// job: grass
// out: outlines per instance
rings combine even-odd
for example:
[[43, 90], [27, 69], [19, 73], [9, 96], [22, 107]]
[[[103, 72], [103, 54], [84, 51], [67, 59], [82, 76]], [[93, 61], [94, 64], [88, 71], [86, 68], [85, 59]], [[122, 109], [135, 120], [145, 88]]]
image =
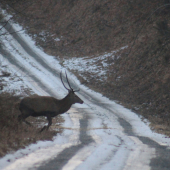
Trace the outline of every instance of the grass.
[[[16, 21], [26, 28], [29, 34], [35, 35], [37, 44], [43, 47], [44, 51], [52, 55], [65, 59], [65, 57], [86, 56], [96, 55], [111, 51], [127, 45], [129, 48], [117, 55], [108, 70], [107, 81], [102, 82], [92, 79], [90, 74], [87, 82], [80, 78], [84, 84], [113, 100], [119, 101], [125, 106], [143, 116], [151, 122], [151, 128], [160, 133], [170, 136], [170, 94], [168, 93], [170, 88], [170, 58], [169, 51], [170, 43], [169, 39], [170, 35], [170, 18], [169, 7], [162, 8], [158, 11], [148, 20], [147, 19], [156, 9], [166, 3], [165, 1], [157, 0], [150, 1], [142, 0], [123, 1], [119, 0], [113, 1], [109, 0], [103, 1], [91, 1], [87, 3], [84, 1], [74, 1], [70, 7], [70, 3], [60, 1], [56, 2], [45, 0], [41, 0], [42, 4], [38, 2], [26, 9], [24, 15], [17, 14]], [[7, 0], [3, 2], [12, 5], [12, 6], [19, 11], [24, 8], [26, 4], [24, 0], [16, 3], [11, 4], [11, 1]], [[47, 42], [42, 41], [42, 37], [39, 33], [45, 30], [50, 33], [46, 38]], [[60, 37], [60, 41], [53, 40]], [[29, 20], [25, 16], [33, 18]], [[136, 107], [140, 108], [136, 112]], [[129, 55], [129, 49], [131, 52]]]
[[[39, 117], [38, 119], [34, 118], [30, 118], [26, 119], [34, 126], [30, 127], [24, 123], [19, 123], [17, 119], [17, 118], [20, 113], [18, 109], [14, 107], [15, 103], [19, 102], [20, 98], [8, 93], [3, 93], [1, 94], [0, 95], [0, 130], [1, 128], [0, 137], [0, 157], [2, 157], [8, 153], [12, 152], [25, 147], [26, 146], [32, 143], [35, 143], [40, 140], [52, 140], [54, 135], [57, 135], [57, 133], [61, 133], [61, 130], [57, 131], [53, 129], [57, 127], [56, 126], [52, 126], [48, 131], [44, 131], [40, 134], [39, 132], [42, 127], [47, 121], [45, 118]], [[54, 119], [53, 120], [53, 125], [57, 123], [58, 124], [60, 124], [64, 120], [59, 116]]]

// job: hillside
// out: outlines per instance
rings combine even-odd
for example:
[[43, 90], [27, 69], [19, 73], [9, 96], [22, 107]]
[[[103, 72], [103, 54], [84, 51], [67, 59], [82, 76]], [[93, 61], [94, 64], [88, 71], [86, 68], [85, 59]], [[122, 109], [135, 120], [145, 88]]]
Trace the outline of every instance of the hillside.
[[[38, 46], [42, 47], [47, 53], [56, 56], [62, 63], [66, 60], [73, 58], [74, 59], [81, 58], [85, 56], [91, 58], [97, 57], [106, 53], [111, 53], [107, 60], [109, 67], [105, 76], [105, 80], [96, 79], [94, 75], [87, 71], [80, 75], [78, 71], [73, 70], [74, 72], [85, 85], [102, 93], [106, 96], [121, 103], [127, 107], [142, 115], [150, 121], [158, 132], [170, 135], [169, 118], [170, 120], [170, 108], [169, 104], [170, 100], [169, 90], [170, 86], [170, 71], [169, 66], [170, 62], [169, 49], [170, 43], [169, 39], [170, 33], [170, 6], [166, 5], [170, 0], [163, 1], [159, 0], [148, 1], [144, 0], [118, 0], [114, 1], [110, 0], [97, 0], [86, 1], [74, 0], [70, 1], [66, 0], [43, 0], [31, 1], [20, 0], [14, 1], [6, 0], [1, 2], [1, 6], [14, 15], [14, 19], [21, 24], [36, 41]], [[116, 49], [118, 51], [113, 53]], [[122, 47], [127, 47], [122, 49]]]

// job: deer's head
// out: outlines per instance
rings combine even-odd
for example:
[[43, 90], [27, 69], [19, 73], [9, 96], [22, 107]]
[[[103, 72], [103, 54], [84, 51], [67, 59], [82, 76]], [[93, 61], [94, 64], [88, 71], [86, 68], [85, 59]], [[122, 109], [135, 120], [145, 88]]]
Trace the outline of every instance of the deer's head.
[[77, 92], [81, 89], [75, 90], [74, 91], [70, 84], [66, 73], [65, 71], [66, 77], [66, 79], [69, 86], [69, 88], [66, 87], [63, 81], [62, 76], [62, 71], [60, 74], [61, 81], [63, 85], [65, 88], [66, 89], [68, 90], [68, 94], [67, 97], [73, 104], [78, 103], [83, 104], [83, 101], [74, 93]]

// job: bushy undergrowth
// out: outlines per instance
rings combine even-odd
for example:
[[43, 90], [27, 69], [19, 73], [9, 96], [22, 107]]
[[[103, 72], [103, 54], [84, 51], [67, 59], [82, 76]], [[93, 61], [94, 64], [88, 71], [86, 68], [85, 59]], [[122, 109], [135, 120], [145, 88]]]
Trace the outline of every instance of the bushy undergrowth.
[[[31, 127], [29, 126], [24, 123], [19, 123], [17, 119], [18, 115], [20, 114], [18, 108], [14, 107], [16, 103], [20, 101], [19, 97], [17, 97], [7, 93], [2, 93], [4, 94], [0, 94], [0, 145], [0, 157], [1, 157], [8, 153], [12, 151], [15, 151], [28, 145], [32, 143], [36, 143], [39, 140], [52, 140], [53, 136], [62, 131], [56, 131], [52, 130], [44, 131], [40, 134], [39, 132], [42, 127], [44, 123], [47, 123], [46, 119], [42, 118], [37, 119], [35, 118], [29, 118], [29, 123], [30, 121], [33, 126]], [[55, 123], [64, 121], [60, 118], [62, 117], [57, 117], [54, 121], [56, 122]]]

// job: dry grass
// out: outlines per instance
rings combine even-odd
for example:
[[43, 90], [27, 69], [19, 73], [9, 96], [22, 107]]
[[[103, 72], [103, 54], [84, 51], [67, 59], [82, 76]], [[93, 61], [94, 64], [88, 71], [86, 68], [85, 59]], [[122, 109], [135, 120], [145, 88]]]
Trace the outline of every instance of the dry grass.
[[[44, 123], [47, 123], [46, 119], [41, 117], [37, 119], [35, 118], [29, 118], [28, 121], [29, 121], [33, 124], [32, 128], [24, 123], [20, 124], [17, 119], [17, 116], [20, 114], [18, 109], [14, 109], [13, 105], [17, 102], [19, 102], [19, 97], [16, 97], [10, 94], [5, 93], [0, 95], [0, 130], [1, 128], [0, 137], [0, 157], [1, 157], [8, 153], [12, 151], [15, 151], [28, 145], [32, 143], [35, 143], [40, 140], [52, 140], [53, 136], [62, 131], [60, 128], [59, 131], [55, 131], [53, 128], [56, 128], [56, 126], [53, 126], [50, 130], [39, 133], [39, 132], [42, 127]], [[53, 120], [53, 125], [57, 123], [59, 124], [63, 121], [61, 117], [58, 117]]]
[[[130, 46], [135, 42], [130, 54], [126, 56], [130, 49], [117, 55], [115, 60], [108, 70], [107, 81], [101, 83], [96, 80], [90, 81], [91, 75], [89, 75], [89, 82], [82, 82], [91, 88], [100, 92], [111, 99], [117, 100], [127, 107], [142, 115], [150, 121], [152, 128], [162, 133], [170, 135], [170, 94], [168, 93], [170, 88], [170, 57], [169, 53], [170, 45], [170, 13], [169, 7], [162, 8], [158, 11], [154, 13], [150, 19], [146, 21], [149, 15], [159, 7], [167, 3], [167, 1], [155, 0], [151, 1], [143, 0], [133, 0], [129, 1], [115, 0], [117, 1], [108, 0], [104, 1], [100, 0], [92, 0], [89, 2], [77, 0], [70, 2], [70, 1], [38, 0], [25, 10], [23, 15], [17, 15], [16, 20], [27, 29], [28, 33], [34, 35], [38, 45], [42, 46], [45, 51], [53, 55], [63, 57], [68, 56], [73, 57], [94, 55], [120, 48], [126, 45]], [[8, 0], [3, 3], [8, 3], [18, 10], [25, 8], [26, 4], [24, 0], [13, 4]], [[42, 31], [49, 32], [49, 35], [44, 35], [42, 41]], [[54, 41], [55, 38], [60, 38], [60, 41]], [[141, 30], [142, 25], [144, 25], [143, 29]], [[33, 2], [33, 0], [28, 2]]]

